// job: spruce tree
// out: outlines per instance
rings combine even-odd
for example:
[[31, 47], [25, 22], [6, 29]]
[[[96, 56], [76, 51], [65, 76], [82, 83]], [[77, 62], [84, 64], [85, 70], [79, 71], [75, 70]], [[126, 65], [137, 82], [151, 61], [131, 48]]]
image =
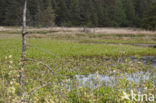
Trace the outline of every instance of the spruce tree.
[[51, 4], [50, 0], [48, 0], [47, 7], [44, 7], [46, 8], [42, 11], [41, 20], [41, 25], [45, 27], [47, 27], [54, 26], [55, 22], [55, 14]]
[[143, 21], [143, 27], [150, 30], [156, 30], [156, 1], [154, 0], [150, 0], [149, 5], [148, 11], [145, 15]]
[[132, 27], [135, 26], [136, 20], [136, 16], [134, 2], [131, 0], [123, 0], [123, 4], [125, 9], [126, 19], [124, 25], [124, 26], [128, 26]]
[[70, 0], [69, 11], [70, 9], [69, 13], [70, 11], [69, 17], [72, 19], [69, 21], [68, 22], [70, 26], [74, 25], [77, 26], [81, 25], [81, 24], [80, 20], [81, 22], [80, 13], [79, 0]]
[[16, 25], [16, 26], [21, 25], [22, 17], [21, 19], [22, 11], [22, 5], [21, 7], [22, 3], [22, 2], [19, 1], [21, 0], [6, 0], [6, 6], [5, 4], [6, 8], [5, 6], [6, 9], [5, 9], [3, 17], [4, 17], [4, 21], [3, 21], [5, 25], [9, 26]]

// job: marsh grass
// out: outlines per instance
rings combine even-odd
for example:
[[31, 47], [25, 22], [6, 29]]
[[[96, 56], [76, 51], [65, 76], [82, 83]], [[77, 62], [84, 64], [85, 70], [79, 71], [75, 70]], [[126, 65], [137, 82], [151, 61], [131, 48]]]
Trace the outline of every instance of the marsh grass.
[[[18, 82], [18, 74], [19, 62], [14, 60], [15, 57], [7, 55], [4, 61], [0, 61], [0, 80], [1, 78], [0, 93], [1, 91], [0, 100], [2, 102], [6, 101], [15, 102], [53, 102], [60, 103], [58, 102], [75, 103], [86, 103], [108, 102], [112, 103], [117, 102], [119, 103], [124, 102], [133, 102], [135, 101], [122, 100], [123, 91], [130, 92], [129, 88], [134, 89], [137, 93], [138, 88], [143, 88], [141, 89], [148, 88], [141, 93], [147, 93], [149, 92], [155, 95], [155, 76], [154, 78], [155, 72], [150, 66], [146, 66], [142, 63], [138, 61], [134, 63], [128, 59], [124, 60], [122, 63], [112, 59], [107, 60], [104, 58], [96, 58], [98, 57], [90, 58], [79, 58], [67, 57], [64, 59], [50, 58], [47, 62], [55, 72], [55, 77], [47, 68], [43, 67], [37, 63], [27, 62], [23, 70], [24, 74], [23, 81], [24, 84], [22, 88]], [[109, 86], [105, 85], [105, 81], [102, 86], [97, 86], [94, 90], [85, 86], [78, 86], [77, 80], [74, 79], [76, 74], [82, 75], [86, 75], [91, 73], [95, 73], [98, 77], [98, 75], [115, 75], [116, 78], [114, 82], [120, 82], [115, 86]], [[125, 72], [130, 74], [139, 71], [149, 71], [149, 68], [154, 71], [150, 71], [152, 79], [141, 82], [141, 85], [138, 85], [134, 82], [129, 82], [124, 78], [120, 77], [125, 74]], [[66, 84], [70, 85], [70, 89], [63, 86], [62, 84]], [[24, 92], [21, 94], [19, 94], [19, 89]], [[69, 78], [73, 82], [68, 82]], [[93, 82], [98, 83], [98, 79]], [[111, 74], [110, 71], [114, 71]]]
[[[155, 32], [136, 30], [128, 30], [127, 33], [125, 28], [125, 30], [121, 30], [118, 28], [115, 30], [119, 32], [112, 32], [111, 30], [115, 31], [113, 30], [115, 29], [103, 28], [97, 28], [96, 27], [97, 31], [104, 30], [104, 31], [106, 30], [108, 32], [99, 32], [95, 33], [91, 32], [85, 33], [87, 32], [82, 32], [81, 28], [56, 28], [58, 27], [50, 28], [34, 28], [28, 27], [27, 30], [29, 39], [30, 38], [50, 38], [60, 40], [70, 40], [78, 42], [89, 43], [109, 43], [126, 44], [142, 43], [155, 44], [156, 42], [156, 34]], [[2, 38], [15, 37], [20, 37], [21, 32], [20, 28], [16, 27], [4, 27], [4, 29], [0, 30], [0, 37]]]
[[[71, 57], [75, 56], [76, 57], [83, 57], [81, 56], [88, 57], [118, 57], [129, 56], [138, 55], [142, 56], [147, 55], [155, 55], [155, 49], [151, 48], [145, 48], [127, 45], [123, 45], [99, 44], [81, 44], [74, 42], [68, 41], [64, 41], [60, 40], [58, 41], [50, 39], [28, 39], [27, 42], [27, 57], [30, 58], [36, 58], [40, 59], [43, 57], [45, 58], [57, 56], [64, 57], [70, 56]], [[1, 39], [0, 42], [0, 50], [1, 48], [0, 54], [1, 58], [4, 58], [5, 55], [10, 54], [14, 54], [16, 58], [18, 58], [20, 57], [21, 47], [20, 39], [16, 38], [17, 39]], [[40, 49], [42, 49], [46, 51], [48, 51], [48, 53], [41, 50]], [[38, 47], [39, 49], [37, 49]]]
[[[156, 95], [155, 88], [156, 81], [155, 74], [156, 72], [154, 68], [147, 64], [145, 64], [139, 61], [140, 56], [156, 56], [156, 49], [152, 48], [144, 47], [139, 47], [127, 45], [118, 45], [118, 43], [134, 43], [134, 36], [137, 43], [155, 43], [154, 39], [150, 39], [155, 37], [155, 34], [150, 34], [153, 36], [145, 40], [141, 39], [146, 35], [134, 35], [126, 34], [125, 37], [127, 37], [131, 40], [127, 41], [119, 40], [117, 39], [122, 38], [121, 34], [112, 35], [102, 34], [90, 34], [80, 33], [68, 34], [69, 30], [66, 34], [54, 34], [59, 32], [57, 32], [45, 28], [44, 31], [37, 28], [30, 28], [30, 33], [27, 40], [27, 51], [25, 54], [27, 59], [37, 59], [39, 62], [33, 62], [29, 61], [25, 62], [25, 66], [22, 70], [24, 74], [23, 75], [23, 85], [21, 86], [18, 81], [19, 73], [20, 60], [21, 48], [21, 41], [19, 32], [18, 28], [12, 28], [5, 32], [1, 31], [0, 34], [0, 96], [0, 103], [19, 103], [23, 102], [28, 103], [92, 103], [137, 103], [137, 102], [129, 100], [122, 100], [123, 91], [129, 94], [131, 89], [132, 89], [137, 93], [140, 87], [143, 93], [151, 93]], [[98, 79], [99, 75], [107, 75], [111, 77], [112, 75], [116, 77], [113, 82], [118, 82], [118, 84], [114, 86], [107, 86], [104, 80], [102, 85], [95, 88], [89, 88], [84, 85], [80, 86], [79, 87], [78, 82], [75, 77], [77, 75], [88, 75], [90, 74], [96, 74], [96, 78], [94, 81], [95, 85], [99, 83]], [[150, 79], [143, 81], [138, 85], [134, 82], [128, 82], [124, 76], [125, 73], [130, 74], [137, 72], [139, 74], [140, 71], [146, 72], [150, 72]], [[54, 73], [53, 75], [48, 69], [41, 65], [39, 61], [41, 61], [49, 65], [53, 69]], [[95, 39], [96, 42], [107, 42], [108, 44], [102, 44], [90, 43], [86, 44], [81, 42], [87, 41], [85, 42], [91, 41], [92, 43]], [[138, 59], [134, 62], [129, 59], [125, 59], [125, 57], [136, 56]], [[63, 84], [67, 84], [71, 88], [66, 88]], [[111, 38], [107, 41], [106, 38]], [[148, 40], [154, 40], [152, 41], [146, 41]], [[110, 43], [116, 43], [114, 44], [109, 44]], [[65, 30], [69, 28], [64, 28]], [[15, 37], [14, 32], [16, 35]]]

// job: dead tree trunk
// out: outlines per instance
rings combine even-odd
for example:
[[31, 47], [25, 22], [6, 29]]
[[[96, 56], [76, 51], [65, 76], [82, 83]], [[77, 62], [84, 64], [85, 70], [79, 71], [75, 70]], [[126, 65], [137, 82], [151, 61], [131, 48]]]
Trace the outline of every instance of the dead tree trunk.
[[[23, 12], [23, 18], [22, 33], [22, 49], [21, 58], [21, 62], [19, 63], [21, 63], [20, 67], [19, 76], [19, 81], [20, 85], [24, 84], [22, 83], [23, 75], [23, 71], [25, 63], [25, 61], [30, 61], [37, 62], [37, 60], [30, 59], [26, 59], [25, 55], [26, 47], [26, 33], [27, 35], [26, 28], [26, 19], [27, 5], [27, 0], [25, 0]], [[41, 62], [39, 63], [41, 64], [47, 68], [53, 73], [54, 73], [52, 69], [47, 65]]]
[[21, 60], [21, 65], [19, 75], [20, 75], [19, 78], [19, 83], [22, 84], [22, 79], [23, 73], [22, 73], [24, 65], [25, 56], [26, 46], [26, 18], [27, 4], [27, 0], [25, 0], [23, 12], [23, 19], [22, 32], [22, 47]]
[[25, 59], [24, 58], [24, 53], [26, 49], [26, 18], [27, 4], [27, 0], [25, 0], [24, 8], [23, 13], [23, 20], [22, 33], [22, 51], [21, 58]]

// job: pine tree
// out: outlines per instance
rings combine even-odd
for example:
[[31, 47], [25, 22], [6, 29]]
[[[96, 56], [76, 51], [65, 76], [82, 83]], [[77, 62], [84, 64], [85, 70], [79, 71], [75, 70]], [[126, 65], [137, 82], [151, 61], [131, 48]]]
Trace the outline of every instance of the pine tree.
[[58, 7], [56, 11], [56, 24], [60, 26], [64, 26], [67, 25], [68, 20], [70, 20], [69, 15], [69, 9], [67, 7], [66, 1], [65, 0], [61, 0], [57, 2], [57, 7]]
[[79, 4], [79, 0], [70, 0], [69, 9], [70, 11], [68, 12], [70, 12], [69, 16], [71, 19], [72, 20], [68, 21], [69, 25], [73, 26], [72, 25], [78, 26], [81, 25], [80, 19], [81, 21], [80, 14], [80, 9]]
[[134, 2], [131, 0], [123, 0], [123, 4], [125, 9], [126, 19], [125, 24], [124, 22], [124, 26], [131, 26], [131, 27], [135, 25], [136, 21], [136, 16]]
[[15, 26], [20, 25], [21, 25], [22, 17], [21, 19], [22, 11], [22, 5], [21, 7], [22, 3], [22, 2], [19, 1], [21, 0], [15, 0], [17, 1], [11, 0], [6, 0], [6, 4], [5, 7], [6, 5], [5, 9], [6, 8], [4, 12], [6, 14], [2, 15], [4, 16], [4, 22], [3, 20], [4, 24], [5, 24], [9, 26], [13, 25], [17, 25]]
[[34, 17], [35, 21], [34, 19], [35, 22], [35, 25], [41, 26], [41, 18], [43, 6], [42, 7], [43, 1], [41, 0], [36, 0], [36, 6], [37, 4], [36, 13], [34, 16], [36, 17]]
[[150, 30], [156, 30], [156, 1], [154, 0], [150, 0], [148, 12], [145, 14], [143, 21], [143, 27]]
[[47, 8], [46, 6], [45, 8], [42, 12], [41, 19], [41, 25], [47, 27], [54, 26], [55, 24], [55, 14], [51, 4], [50, 0], [49, 0], [47, 4]]
[[[109, 27], [113, 26], [120, 27], [120, 26], [125, 27], [143, 27], [149, 29], [155, 29], [156, 19], [155, 15], [156, 8], [155, 4], [156, 0], [28, 0], [27, 20], [27, 24], [31, 26], [47, 26], [45, 27], [51, 26], [55, 24], [58, 26], [92, 26]], [[0, 0], [0, 25], [13, 26], [17, 25], [15, 26], [21, 25], [21, 18], [23, 7], [23, 0]]]
[[117, 26], [118, 27], [124, 25], [124, 22], [126, 18], [126, 16], [122, 1], [120, 0], [115, 0], [114, 3], [113, 7], [112, 20], [112, 26]]

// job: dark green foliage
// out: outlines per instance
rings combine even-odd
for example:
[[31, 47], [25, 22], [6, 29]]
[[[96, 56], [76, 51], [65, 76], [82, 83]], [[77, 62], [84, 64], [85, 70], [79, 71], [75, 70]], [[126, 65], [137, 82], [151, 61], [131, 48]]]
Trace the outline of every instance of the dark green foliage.
[[21, 22], [22, 6], [21, 0], [15, 0], [17, 1], [13, 0], [1, 0], [0, 3], [0, 24], [9, 26], [12, 25], [19, 25]]
[[143, 27], [151, 30], [156, 30], [156, 1], [154, 0], [150, 2], [149, 3], [150, 6], [149, 6], [148, 10], [144, 16], [143, 21]]
[[52, 2], [51, 0], [29, 0], [28, 5], [28, 14], [29, 12], [28, 17], [28, 21], [29, 19], [28, 24], [31, 26], [45, 26], [43, 27], [53, 26], [55, 23], [55, 14], [53, 9]]
[[50, 27], [48, 26], [53, 26], [54, 24], [55, 16], [51, 3], [49, 2], [46, 7], [42, 12], [41, 19], [41, 25], [43, 26]]
[[56, 16], [57, 14], [56, 19], [56, 24], [63, 26], [65, 26], [65, 25], [68, 21], [70, 19], [69, 16], [69, 9], [67, 8], [67, 4], [65, 0], [59, 0], [59, 2], [57, 2], [57, 6], [58, 5], [56, 9]]
[[[155, 0], [28, 0], [28, 15], [27, 13], [28, 21], [28, 25], [33, 26], [52, 26], [55, 24], [58, 26], [78, 26], [99, 27], [143, 27], [143, 28], [155, 30], [156, 26], [156, 5]], [[21, 25], [22, 12], [23, 6], [23, 0], [0, 0], [0, 25], [13, 25], [11, 26], [18, 25], [16, 26]]]

